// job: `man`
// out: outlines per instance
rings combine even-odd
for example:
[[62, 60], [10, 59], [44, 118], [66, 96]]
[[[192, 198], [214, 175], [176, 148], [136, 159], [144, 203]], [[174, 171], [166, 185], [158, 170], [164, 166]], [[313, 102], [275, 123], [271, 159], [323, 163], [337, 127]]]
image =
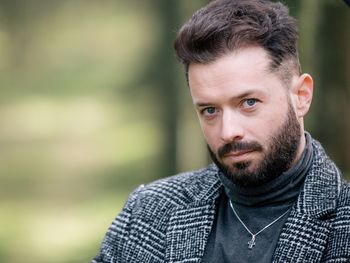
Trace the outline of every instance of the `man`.
[[177, 55], [184, 65], [192, 99], [212, 158], [215, 163], [202, 170], [181, 174], [140, 187], [132, 193], [122, 211], [109, 228], [99, 254], [92, 262], [350, 262], [350, 186], [341, 177], [340, 172], [332, 161], [328, 158], [320, 144], [304, 131], [303, 119], [310, 107], [313, 91], [313, 81], [310, 75], [300, 73], [297, 46], [297, 30], [296, 21], [288, 15], [288, 10], [283, 4], [260, 0], [216, 0], [199, 10], [179, 31], [175, 44]]

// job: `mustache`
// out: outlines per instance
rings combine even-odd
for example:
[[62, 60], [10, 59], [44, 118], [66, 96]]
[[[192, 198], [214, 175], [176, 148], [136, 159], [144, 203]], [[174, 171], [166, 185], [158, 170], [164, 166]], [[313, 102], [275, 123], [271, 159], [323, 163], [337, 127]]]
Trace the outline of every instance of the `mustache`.
[[217, 152], [218, 156], [221, 158], [225, 155], [231, 152], [240, 151], [262, 151], [263, 149], [262, 145], [257, 142], [243, 142], [233, 141], [233, 142], [226, 144], [220, 147]]

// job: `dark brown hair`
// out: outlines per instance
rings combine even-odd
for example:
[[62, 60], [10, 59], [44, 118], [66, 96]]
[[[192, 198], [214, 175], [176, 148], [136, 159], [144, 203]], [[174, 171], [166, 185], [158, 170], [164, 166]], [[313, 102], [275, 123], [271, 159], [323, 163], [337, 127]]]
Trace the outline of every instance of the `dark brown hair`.
[[175, 47], [176, 53], [180, 61], [184, 64], [187, 76], [189, 64], [196, 63], [204, 64], [212, 62], [231, 51], [250, 46], [260, 46], [266, 50], [271, 60], [270, 67], [271, 72], [281, 68], [283, 78], [290, 78], [291, 69], [298, 74], [300, 72], [297, 48], [298, 31], [296, 20], [288, 14], [289, 11], [287, 7], [281, 3], [276, 3], [265, 0], [214, 0], [204, 7], [195, 12], [191, 18], [185, 23], [179, 31], [175, 41]]

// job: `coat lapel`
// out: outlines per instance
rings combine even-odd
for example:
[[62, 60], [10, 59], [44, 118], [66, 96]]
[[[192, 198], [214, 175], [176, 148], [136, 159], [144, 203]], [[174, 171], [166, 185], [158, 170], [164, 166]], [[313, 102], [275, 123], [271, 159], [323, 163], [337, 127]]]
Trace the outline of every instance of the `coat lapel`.
[[[206, 244], [214, 221], [216, 209], [217, 201], [222, 189], [222, 185], [216, 175], [209, 178], [201, 184], [196, 186], [188, 192], [188, 195], [192, 195], [194, 201], [188, 205], [181, 207], [176, 207], [171, 214], [166, 235], [166, 262], [170, 262], [172, 263], [179, 262], [183, 263], [188, 262], [201, 262], [204, 254]], [[214, 168], [214, 174], [217, 174], [217, 170]], [[205, 187], [206, 191], [202, 191]]]
[[300, 262], [320, 262], [323, 254], [326, 247], [331, 227], [331, 223], [316, 219], [305, 214], [299, 213], [295, 210], [293, 210], [290, 215], [282, 230], [277, 247], [276, 248], [273, 262], [291, 262], [295, 263]]
[[341, 180], [341, 176], [339, 171], [335, 165], [326, 155], [320, 144], [314, 140], [313, 142], [314, 156], [311, 168], [305, 180], [304, 186], [293, 209], [282, 230], [280, 236], [275, 252], [273, 262], [321, 262], [322, 257], [327, 246], [328, 239], [332, 228], [331, 219], [335, 213]]
[[204, 204], [195, 204], [178, 210], [174, 212], [170, 219], [166, 239], [167, 241], [166, 262], [200, 262], [204, 254], [205, 246], [214, 220], [215, 212], [215, 205], [213, 201], [211, 204], [206, 203]]

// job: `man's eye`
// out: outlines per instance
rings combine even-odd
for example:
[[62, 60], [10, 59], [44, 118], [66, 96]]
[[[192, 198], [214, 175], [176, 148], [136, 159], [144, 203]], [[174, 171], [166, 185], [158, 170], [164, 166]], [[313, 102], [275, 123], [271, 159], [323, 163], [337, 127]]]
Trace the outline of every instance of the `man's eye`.
[[208, 118], [209, 116], [209, 118], [214, 117], [217, 113], [217, 109], [214, 107], [208, 107], [203, 109], [202, 108], [201, 113], [202, 115]]
[[215, 113], [216, 111], [217, 110], [213, 107], [209, 107], [205, 109], [204, 110], [203, 112], [208, 114], [211, 115]]
[[244, 108], [250, 108], [254, 106], [255, 106], [258, 101], [257, 99], [248, 99], [244, 101], [243, 104], [242, 104]]

